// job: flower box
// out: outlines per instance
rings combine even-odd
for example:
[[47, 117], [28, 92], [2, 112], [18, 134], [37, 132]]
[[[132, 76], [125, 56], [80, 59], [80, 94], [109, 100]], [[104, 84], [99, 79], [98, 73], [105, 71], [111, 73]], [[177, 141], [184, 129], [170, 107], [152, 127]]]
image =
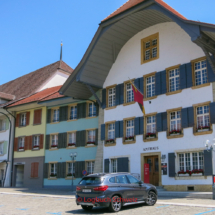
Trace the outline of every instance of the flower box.
[[192, 173], [192, 176], [202, 176], [204, 174], [202, 173]]
[[87, 144], [87, 146], [94, 146], [95, 144], [95, 142], [90, 141], [92, 142], [88, 141]]
[[208, 126], [200, 126], [195, 130], [198, 132], [209, 131], [210, 129], [210, 127]]
[[74, 143], [68, 143], [68, 147], [75, 147], [76, 144]]
[[24, 148], [19, 148], [19, 151], [24, 151]]
[[106, 144], [109, 144], [114, 143], [114, 139], [108, 139], [110, 140], [106, 140]]
[[50, 178], [56, 178], [57, 176], [57, 174], [50, 174]]
[[130, 137], [125, 137], [125, 142], [134, 141], [134, 136], [128, 136]]
[[156, 138], [156, 133], [147, 133], [145, 137], [147, 138], [145, 139], [151, 139]]
[[51, 145], [51, 149], [56, 149], [58, 146], [59, 145]]
[[181, 130], [173, 130], [169, 132], [169, 134], [170, 136], [179, 135], [181, 134]]
[[186, 177], [191, 176], [187, 173], [185, 174], [178, 174], [179, 177]]
[[170, 134], [170, 136], [176, 136], [181, 134], [179, 133], [174, 133]]

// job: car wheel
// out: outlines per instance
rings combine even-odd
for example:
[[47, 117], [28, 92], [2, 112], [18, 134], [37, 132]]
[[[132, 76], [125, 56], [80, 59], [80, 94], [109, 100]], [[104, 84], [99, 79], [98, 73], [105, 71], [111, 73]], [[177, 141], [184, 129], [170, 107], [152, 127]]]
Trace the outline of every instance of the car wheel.
[[121, 199], [119, 196], [113, 196], [111, 199], [110, 205], [109, 206], [109, 210], [112, 212], [116, 212], [120, 211], [122, 206]]
[[157, 196], [155, 192], [151, 191], [148, 193], [148, 196], [146, 200], [146, 204], [149, 206], [153, 206], [156, 202], [157, 200]]
[[93, 206], [91, 206], [81, 205], [82, 209], [83, 209], [87, 211], [88, 211], [92, 210]]

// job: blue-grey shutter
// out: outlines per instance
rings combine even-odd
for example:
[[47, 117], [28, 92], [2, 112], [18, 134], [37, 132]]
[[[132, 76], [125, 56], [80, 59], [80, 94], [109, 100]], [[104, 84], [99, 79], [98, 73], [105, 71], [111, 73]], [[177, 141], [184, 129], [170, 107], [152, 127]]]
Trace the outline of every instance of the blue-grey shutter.
[[109, 173], [109, 159], [104, 159], [104, 171], [105, 173]]
[[207, 61], [207, 68], [208, 78], [208, 82], [215, 82], [215, 75], [211, 66], [208, 60]]
[[168, 167], [169, 174], [169, 177], [175, 177], [175, 153], [168, 153], [168, 165], [169, 169]]
[[161, 93], [161, 72], [157, 72], [155, 75], [155, 93], [156, 95], [160, 95]]
[[98, 129], [95, 129], [95, 145], [98, 145]]
[[120, 85], [117, 85], [116, 88], [116, 106], [119, 105], [120, 105]]
[[156, 116], [156, 122], [157, 128], [157, 132], [159, 132], [163, 131], [162, 126], [163, 128], [162, 123], [162, 113], [158, 113]]
[[102, 92], [102, 107], [103, 109], [106, 108], [106, 89], [103, 89]]
[[139, 130], [139, 134], [142, 135], [144, 130], [144, 117], [140, 117], [140, 123]]
[[66, 176], [66, 162], [62, 162], [62, 173], [61, 171], [62, 175], [61, 178], [65, 178]]
[[129, 162], [128, 157], [124, 157], [120, 158], [117, 158], [117, 172], [129, 172]]
[[144, 85], [143, 81], [143, 77], [140, 77], [142, 78], [138, 78], [140, 79], [140, 81], [139, 85], [140, 83], [139, 87], [140, 85], [139, 89], [143, 95], [144, 93], [144, 86], [142, 85]]
[[58, 146], [59, 150], [61, 148], [66, 148], [67, 146], [67, 132], [63, 132], [65, 133], [59, 133], [58, 136]]
[[81, 130], [83, 131], [77, 131], [76, 134], [76, 147], [84, 147], [86, 144], [86, 130]]
[[77, 105], [77, 117], [78, 119], [82, 118], [86, 118], [86, 103], [80, 103], [78, 104]]
[[51, 109], [48, 109], [47, 112], [47, 123], [51, 123]]
[[165, 70], [161, 72], [161, 94], [165, 94], [167, 92], [166, 83], [166, 70]]
[[49, 149], [50, 145], [50, 135], [46, 135], [46, 140], [45, 149]]
[[162, 115], [162, 123], [163, 121], [162, 125], [163, 123], [163, 128], [162, 129], [163, 131], [167, 131], [167, 112], [163, 112]]
[[189, 88], [193, 86], [192, 75], [192, 64], [191, 63], [187, 63], [186, 66], [186, 87]]
[[210, 104], [210, 121], [213, 125], [215, 122], [215, 102], [211, 103]]
[[117, 121], [115, 123], [115, 138], [119, 138], [120, 136], [120, 123], [121, 122]]
[[120, 104], [123, 104], [124, 102], [124, 83], [120, 84]]
[[48, 178], [49, 176], [49, 163], [44, 163], [43, 172], [43, 178]]
[[134, 130], [135, 135], [139, 135], [139, 128], [140, 126], [139, 121], [139, 117], [137, 117], [136, 119], [135, 117], [134, 124], [135, 132]]
[[137, 79], [134, 80], [134, 84], [139, 90], [140, 85], [140, 81], [138, 77]]
[[67, 121], [68, 119], [68, 106], [62, 106], [64, 107], [60, 107], [59, 110], [59, 121]]
[[94, 102], [94, 104], [96, 108], [96, 116], [99, 116], [99, 105], [97, 101], [95, 104]]
[[212, 152], [211, 150], [207, 151], [209, 150], [204, 150], [204, 175], [207, 176], [211, 176], [212, 174]]
[[186, 76], [186, 65], [184, 64], [182, 65], [180, 65], [180, 89], [185, 89], [187, 87]]
[[62, 173], [61, 175], [62, 168], [61, 167], [61, 163], [57, 163], [56, 166], [57, 164], [57, 178], [61, 178], [61, 177]]
[[189, 127], [193, 127], [194, 125], [194, 108], [193, 107], [189, 107], [188, 109], [187, 107], [188, 113], [188, 125]]
[[83, 176], [82, 171], [85, 170], [85, 161], [76, 161], [75, 164], [75, 178], [82, 178]]
[[101, 140], [105, 140], [105, 124], [102, 124], [101, 127]]
[[187, 108], [183, 108], [181, 111], [181, 124], [182, 128], [186, 128], [189, 127], [188, 124], [188, 113]]
[[123, 137], [123, 121], [120, 121], [120, 125], [119, 128], [120, 126], [119, 132], [120, 130], [119, 134], [119, 137]]

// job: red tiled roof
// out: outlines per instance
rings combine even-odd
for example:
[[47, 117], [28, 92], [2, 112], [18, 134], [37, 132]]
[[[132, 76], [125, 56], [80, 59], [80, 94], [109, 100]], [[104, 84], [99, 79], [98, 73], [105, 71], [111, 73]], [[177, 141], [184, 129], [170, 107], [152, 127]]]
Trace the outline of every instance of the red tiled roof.
[[[128, 0], [128, 1], [115, 11], [103, 20], [102, 21], [102, 22], [107, 20], [127, 10], [147, 0]], [[155, 0], [157, 3], [164, 7], [168, 10], [176, 15], [181, 18], [185, 20], [186, 20], [186, 18], [171, 7], [167, 4], [161, 0]]]
[[13, 95], [2, 92], [0, 92], [0, 98], [8, 100], [12, 100], [15, 99], [15, 96]]
[[42, 99], [39, 100], [41, 101], [45, 101], [54, 99], [58, 98], [65, 97], [64, 95], [60, 95], [59, 92], [57, 92], [53, 93], [53, 94], [46, 97]]
[[46, 99], [45, 98], [50, 96], [56, 93], [58, 93], [59, 89], [63, 86], [61, 84], [60, 86], [52, 87], [53, 88], [48, 88], [44, 90], [34, 94], [28, 97], [18, 101], [8, 106], [9, 107], [13, 107], [19, 105], [25, 104], [38, 101], [42, 99]]

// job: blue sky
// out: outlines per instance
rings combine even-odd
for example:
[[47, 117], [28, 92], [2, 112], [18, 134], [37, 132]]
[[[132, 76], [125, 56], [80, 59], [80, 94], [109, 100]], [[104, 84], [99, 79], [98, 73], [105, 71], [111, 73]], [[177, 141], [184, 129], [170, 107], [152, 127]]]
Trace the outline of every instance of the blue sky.
[[[1, 8], [0, 19], [1, 23], [0, 28], [0, 85], [28, 73], [59, 60], [60, 52], [60, 47], [61, 39], [63, 42], [63, 60], [74, 69], [80, 61], [92, 39], [96, 31], [101, 20], [102, 20], [126, 2], [126, 0], [63, 0], [0, 0], [0, 7]], [[208, 0], [206, 5], [202, 0], [165, 0], [165, 2], [171, 6], [187, 18], [193, 20], [215, 24], [214, 7], [215, 9], [215, 1]]]

